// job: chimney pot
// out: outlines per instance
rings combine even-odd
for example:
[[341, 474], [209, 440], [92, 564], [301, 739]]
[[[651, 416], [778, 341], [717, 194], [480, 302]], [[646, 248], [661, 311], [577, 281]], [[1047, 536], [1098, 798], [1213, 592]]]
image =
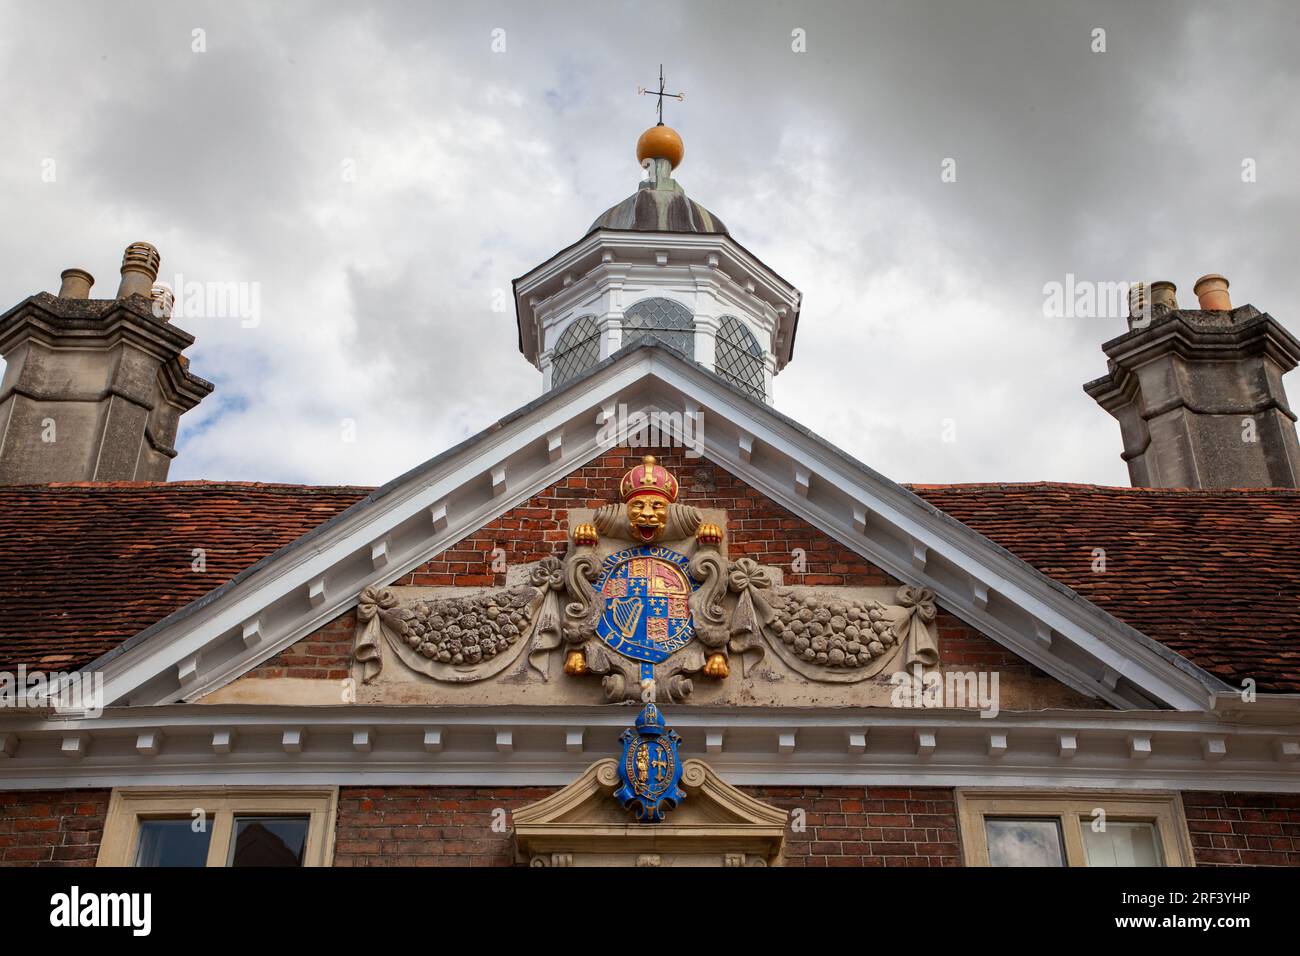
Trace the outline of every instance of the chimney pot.
[[1217, 274], [1207, 274], [1196, 280], [1193, 291], [1198, 298], [1200, 309], [1207, 311], [1230, 311], [1232, 307], [1228, 291], [1229, 283], [1224, 276]]
[[173, 312], [175, 297], [170, 287], [165, 283], [158, 283], [151, 288], [152, 310], [155, 317], [162, 321], [169, 321]]
[[1150, 291], [1147, 283], [1138, 281], [1130, 284], [1129, 291], [1129, 315], [1130, 319], [1140, 318], [1145, 314], [1150, 295]]
[[1152, 307], [1167, 310], [1176, 310], [1178, 307], [1176, 299], [1176, 285], [1171, 281], [1159, 280], [1151, 283]]
[[87, 299], [94, 282], [94, 278], [88, 271], [78, 268], [68, 268], [61, 273], [61, 286], [58, 294], [59, 298], [80, 299]]
[[133, 294], [140, 294], [150, 298], [152, 292], [152, 286], [157, 277], [160, 260], [159, 253], [155, 247], [145, 242], [137, 242], [129, 245], [124, 252], [121, 268], [121, 280], [116, 298], [121, 299]]

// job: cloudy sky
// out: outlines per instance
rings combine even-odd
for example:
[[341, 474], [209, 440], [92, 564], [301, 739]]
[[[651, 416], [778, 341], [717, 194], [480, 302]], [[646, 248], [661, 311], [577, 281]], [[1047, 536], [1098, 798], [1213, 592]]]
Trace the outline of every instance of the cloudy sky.
[[[736, 0], [575, 3], [87, 3], [0, 1], [0, 209], [0, 301], [5, 307], [38, 290], [56, 291], [63, 267], [89, 268], [99, 297], [113, 294], [122, 247], [146, 239], [162, 251], [162, 279], [256, 287], [261, 321], [195, 315], [177, 321], [197, 337], [191, 367], [218, 390], [183, 420], [173, 478], [379, 484], [480, 429], [538, 394], [541, 375], [518, 354], [513, 311], [498, 308], [510, 281], [581, 236], [594, 217], [636, 188], [635, 138], [654, 119], [650, 99], [636, 95], [664, 62], [670, 86], [688, 95], [665, 109], [688, 146], [678, 182], [726, 221], [734, 236], [805, 293], [795, 358], [776, 382], [776, 406], [898, 481], [1059, 480], [1127, 484], [1117, 425], [1079, 389], [1105, 370], [1100, 344], [1125, 329], [1122, 318], [1045, 318], [1046, 282], [1173, 279], [1185, 306], [1199, 274], [1227, 274], [1235, 303], [1251, 302], [1300, 333], [1300, 59], [1300, 4], [1285, 2], [762, 3]], [[955, 160], [956, 182], [941, 181], [944, 160]]]

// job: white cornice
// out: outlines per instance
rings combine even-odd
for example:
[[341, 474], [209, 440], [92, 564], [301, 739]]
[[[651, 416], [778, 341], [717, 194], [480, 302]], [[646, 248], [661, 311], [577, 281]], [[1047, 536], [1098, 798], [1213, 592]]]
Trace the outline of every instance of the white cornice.
[[[629, 707], [257, 707], [226, 705], [172, 705], [160, 707], [111, 709], [95, 720], [47, 719], [10, 712], [0, 717], [0, 774], [4, 789], [212, 784], [459, 785], [563, 785], [577, 777], [594, 758], [618, 754], [618, 737], [635, 716]], [[988, 720], [971, 711], [891, 709], [753, 709], [674, 706], [665, 715], [683, 738], [683, 755], [703, 757], [729, 782], [737, 785], [992, 786], [1300, 792], [1300, 726], [1239, 724], [1172, 712], [1009, 712]]]
[[640, 264], [617, 263], [615, 268], [607, 263], [602, 263], [531, 308], [539, 330], [545, 330], [570, 313], [583, 314], [603, 312], [597, 301], [615, 288], [624, 291], [628, 285], [645, 288], [643, 295], [653, 295], [662, 290], [674, 291], [690, 300], [703, 294], [721, 306], [723, 313], [732, 312], [747, 319], [758, 331], [770, 336], [779, 328], [780, 320], [769, 301], [745, 289], [720, 270], [704, 270], [688, 265], [660, 267]]
[[[661, 233], [597, 230], [514, 281], [517, 316], [520, 323], [522, 351], [530, 361], [537, 362], [537, 333], [544, 321], [537, 307], [548, 304], [547, 312], [574, 298], [580, 285], [591, 272], [637, 270], [643, 265], [653, 270], [655, 252], [667, 251], [672, 267], [705, 265], [712, 258], [717, 264], [707, 266], [736, 282], [737, 275], [754, 284], [752, 292], [740, 285], [734, 290], [727, 290], [732, 298], [742, 303], [741, 294], [751, 296], [763, 305], [756, 312], [768, 320], [768, 312], [779, 316], [778, 337], [783, 341], [777, 363], [782, 367], [789, 359], [794, 327], [799, 311], [802, 294], [731, 237], [721, 234]], [[681, 281], [692, 285], [698, 280], [688, 270]], [[615, 253], [615, 262], [604, 257], [603, 253]], [[565, 278], [585, 277], [565, 285]], [[719, 281], [719, 289], [726, 289], [726, 284]]]

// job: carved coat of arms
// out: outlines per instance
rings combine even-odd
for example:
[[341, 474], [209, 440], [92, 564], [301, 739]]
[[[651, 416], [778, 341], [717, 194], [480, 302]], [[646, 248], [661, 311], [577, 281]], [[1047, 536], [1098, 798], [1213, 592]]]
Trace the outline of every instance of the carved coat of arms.
[[[582, 646], [566, 654], [565, 672], [571, 675], [600, 674], [610, 698], [635, 697], [647, 681], [664, 688], [667, 698], [682, 699], [691, 692], [690, 674], [726, 675], [726, 657], [721, 648], [696, 640], [695, 613], [700, 585], [725, 571], [717, 547], [722, 539], [722, 528], [703, 521], [698, 510], [677, 503], [678, 480], [651, 455], [624, 474], [619, 487], [622, 506], [608, 504], [597, 510], [592, 523], [577, 525], [573, 531], [574, 551], [568, 564], [579, 573], [567, 576], [580, 594], [564, 611], [569, 620], [585, 615], [591, 629], [571, 628], [565, 636]], [[602, 536], [638, 543], [598, 558], [596, 552]], [[653, 542], [686, 540], [695, 535], [694, 556]], [[583, 597], [589, 589], [590, 603]]]

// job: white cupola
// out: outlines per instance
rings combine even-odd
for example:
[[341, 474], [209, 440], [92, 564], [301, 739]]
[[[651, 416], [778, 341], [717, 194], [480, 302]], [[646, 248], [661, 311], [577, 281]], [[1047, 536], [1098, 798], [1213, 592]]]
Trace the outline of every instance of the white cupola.
[[623, 347], [649, 341], [678, 351], [759, 400], [772, 402], [772, 380], [791, 358], [802, 294], [731, 237], [722, 220], [688, 197], [672, 175], [685, 152], [677, 132], [661, 124], [646, 131], [638, 142], [637, 157], [647, 175], [635, 193], [597, 218], [585, 236], [513, 282], [521, 351], [544, 375], [544, 392], [562, 387]]

